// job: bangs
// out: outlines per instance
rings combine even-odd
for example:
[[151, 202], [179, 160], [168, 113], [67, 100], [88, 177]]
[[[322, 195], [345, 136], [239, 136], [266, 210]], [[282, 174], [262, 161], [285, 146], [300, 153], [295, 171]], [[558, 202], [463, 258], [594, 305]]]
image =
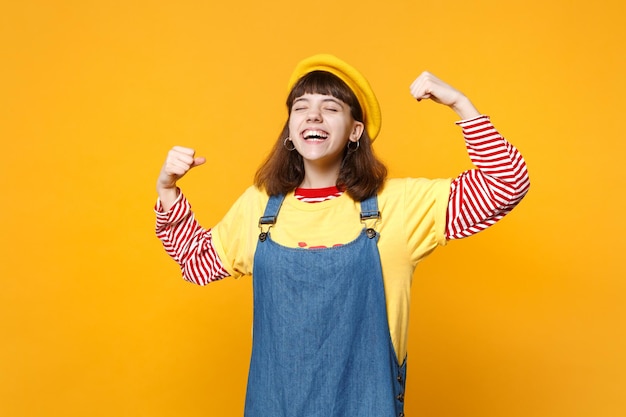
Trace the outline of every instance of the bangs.
[[358, 121], [363, 122], [363, 117], [361, 107], [355, 95], [352, 91], [340, 78], [329, 72], [316, 70], [308, 73], [298, 80], [291, 91], [287, 99], [287, 103], [288, 111], [290, 111], [294, 101], [305, 94], [320, 94], [334, 97], [344, 102], [350, 107], [353, 118]]

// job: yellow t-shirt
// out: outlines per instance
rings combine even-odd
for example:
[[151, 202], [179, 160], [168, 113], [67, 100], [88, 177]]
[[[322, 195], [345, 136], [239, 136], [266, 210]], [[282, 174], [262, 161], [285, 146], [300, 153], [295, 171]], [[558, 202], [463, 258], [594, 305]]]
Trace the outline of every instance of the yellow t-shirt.
[[[381, 260], [391, 338], [399, 360], [403, 361], [406, 354], [411, 279], [416, 265], [439, 245], [445, 245], [445, 226], [450, 184], [450, 179], [407, 179], [389, 179], [378, 196], [378, 204], [381, 218], [374, 228], [380, 233], [378, 245]], [[324, 246], [329, 247], [350, 242], [355, 239], [363, 228], [360, 218], [360, 204], [354, 201], [345, 193], [339, 197], [319, 203], [310, 203], [298, 201], [291, 192], [285, 198], [275, 224], [270, 231], [273, 240], [285, 246], [307, 248]], [[257, 223], [264, 212], [269, 196], [255, 187], [249, 187], [224, 217], [212, 230], [214, 246], [226, 270], [235, 278], [252, 274], [254, 254], [260, 231]]]

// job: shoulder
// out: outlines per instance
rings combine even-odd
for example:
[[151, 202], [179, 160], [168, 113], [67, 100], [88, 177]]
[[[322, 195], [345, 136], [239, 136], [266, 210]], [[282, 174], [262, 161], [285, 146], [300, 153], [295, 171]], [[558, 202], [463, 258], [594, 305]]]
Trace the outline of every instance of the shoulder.
[[442, 195], [448, 197], [451, 180], [450, 178], [435, 179], [419, 178], [393, 178], [386, 181], [383, 188], [379, 194], [379, 198], [384, 201], [387, 200], [391, 201], [401, 199], [407, 199], [412, 200], [416, 198], [440, 198]]
[[416, 262], [432, 251], [436, 246], [445, 244], [445, 223], [450, 191], [451, 179], [402, 178], [388, 180], [383, 190], [379, 195], [379, 205], [383, 220], [393, 235], [404, 236], [412, 262]]
[[216, 227], [218, 229], [236, 227], [243, 225], [242, 223], [257, 222], [269, 199], [267, 193], [255, 186], [251, 186], [244, 190], [230, 207], [225, 215]]
[[427, 225], [434, 221], [438, 223], [442, 215], [445, 219], [450, 193], [450, 179], [403, 178], [402, 178], [400, 179], [391, 179], [387, 181], [384, 188], [379, 194], [379, 208], [384, 217], [393, 219], [406, 225], [413, 224]]

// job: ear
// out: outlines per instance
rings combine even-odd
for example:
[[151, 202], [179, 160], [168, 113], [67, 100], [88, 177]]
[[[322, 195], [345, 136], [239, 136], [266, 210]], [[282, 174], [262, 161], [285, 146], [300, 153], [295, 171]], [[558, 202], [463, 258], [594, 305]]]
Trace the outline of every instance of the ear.
[[358, 121], [354, 121], [353, 127], [350, 136], [350, 141], [357, 142], [361, 137], [364, 129], [364, 125], [363, 123]]

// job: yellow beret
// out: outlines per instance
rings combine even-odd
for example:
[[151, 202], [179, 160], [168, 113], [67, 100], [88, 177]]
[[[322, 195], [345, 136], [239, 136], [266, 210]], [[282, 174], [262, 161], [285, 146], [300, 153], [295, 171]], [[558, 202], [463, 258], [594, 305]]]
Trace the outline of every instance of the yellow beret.
[[290, 91], [299, 79], [310, 72], [318, 70], [332, 73], [346, 83], [356, 96], [363, 112], [365, 127], [372, 141], [376, 138], [380, 130], [381, 124], [381, 113], [378, 101], [370, 85], [364, 76], [353, 67], [343, 61], [332, 55], [326, 54], [318, 54], [305, 59], [298, 63], [291, 76], [288, 87]]

